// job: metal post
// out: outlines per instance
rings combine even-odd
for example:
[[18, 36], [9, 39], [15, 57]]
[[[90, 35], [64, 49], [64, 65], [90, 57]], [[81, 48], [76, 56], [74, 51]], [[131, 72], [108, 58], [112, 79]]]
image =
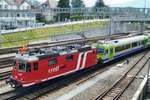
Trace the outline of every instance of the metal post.
[[0, 49], [2, 45], [1, 42], [2, 44], [2, 31], [1, 33], [2, 29], [2, 24], [0, 20]]
[[112, 19], [112, 13], [111, 8], [109, 8], [110, 20], [109, 24], [109, 28], [108, 37], [111, 35], [112, 31], [112, 22], [113, 24]]
[[146, 17], [146, 6], [147, 0], [145, 0], [144, 7], [144, 17]]
[[149, 63], [148, 70], [147, 79], [150, 78], [150, 61], [149, 59]]

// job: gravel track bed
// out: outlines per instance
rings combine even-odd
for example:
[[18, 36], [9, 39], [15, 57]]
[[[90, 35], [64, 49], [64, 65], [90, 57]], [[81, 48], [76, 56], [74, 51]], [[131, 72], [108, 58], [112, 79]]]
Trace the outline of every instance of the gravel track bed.
[[140, 72], [134, 80], [130, 85], [121, 96], [119, 99], [120, 100], [131, 100], [133, 96], [136, 92], [144, 78], [147, 73], [148, 69], [148, 62], [146, 65]]

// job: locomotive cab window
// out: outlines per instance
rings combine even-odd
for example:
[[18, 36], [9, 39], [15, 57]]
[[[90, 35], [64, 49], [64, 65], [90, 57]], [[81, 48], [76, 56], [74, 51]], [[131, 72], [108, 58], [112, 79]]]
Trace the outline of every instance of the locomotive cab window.
[[31, 65], [32, 64], [28, 63], [26, 65], [26, 72], [31, 72]]
[[21, 62], [23, 63], [19, 63], [19, 71], [22, 72], [31, 72], [31, 64], [30, 63], [26, 63], [28, 64]]
[[36, 62], [37, 63], [33, 63], [34, 71], [37, 71], [38, 69], [38, 63]]
[[50, 59], [48, 62], [48, 66], [54, 65], [57, 64], [57, 59], [55, 57], [54, 59]]
[[23, 63], [19, 63], [19, 71], [24, 72], [26, 69], [26, 65]]
[[70, 61], [68, 62], [73, 61], [73, 55], [70, 55], [66, 57], [66, 61]]
[[13, 68], [16, 68], [16, 60], [14, 60], [13, 63]]

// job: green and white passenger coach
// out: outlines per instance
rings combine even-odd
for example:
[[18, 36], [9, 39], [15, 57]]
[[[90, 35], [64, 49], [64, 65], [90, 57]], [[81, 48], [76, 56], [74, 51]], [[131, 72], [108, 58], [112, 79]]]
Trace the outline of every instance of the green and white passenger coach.
[[112, 40], [106, 41], [99, 41], [96, 43], [92, 45], [95, 46], [97, 50], [97, 57], [99, 61], [99, 62], [104, 63], [114, 59], [117, 59], [118, 58], [134, 52], [147, 48], [150, 46], [150, 35], [137, 35], [139, 36], [134, 36], [121, 39]]

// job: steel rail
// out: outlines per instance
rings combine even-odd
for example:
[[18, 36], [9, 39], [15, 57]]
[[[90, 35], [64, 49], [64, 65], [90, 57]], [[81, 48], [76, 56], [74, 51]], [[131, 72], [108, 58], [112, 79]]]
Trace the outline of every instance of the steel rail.
[[[111, 98], [111, 100], [117, 100], [123, 93], [132, 82], [135, 78], [136, 76], [143, 68], [149, 60], [150, 57], [149, 56], [146, 60], [145, 59], [143, 64], [142, 62], [142, 65], [138, 70], [136, 73], [129, 77], [128, 76], [131, 71], [135, 68], [137, 68], [135, 67], [139, 65], [137, 64], [141, 64], [141, 62], [144, 58], [149, 52], [145, 53], [131, 68], [120, 78], [109, 88], [107, 89], [102, 93], [97, 96], [94, 100], [99, 100], [108, 99], [109, 100]], [[111, 93], [114, 93], [115, 89], [117, 90], [117, 94], [114, 94], [112, 97]], [[122, 84], [124, 85], [120, 88], [118, 88], [117, 89], [117, 85], [119, 87], [121, 84], [122, 86]], [[123, 81], [128, 82], [124, 84], [123, 84]], [[109, 97], [110, 95], [110, 98]]]

